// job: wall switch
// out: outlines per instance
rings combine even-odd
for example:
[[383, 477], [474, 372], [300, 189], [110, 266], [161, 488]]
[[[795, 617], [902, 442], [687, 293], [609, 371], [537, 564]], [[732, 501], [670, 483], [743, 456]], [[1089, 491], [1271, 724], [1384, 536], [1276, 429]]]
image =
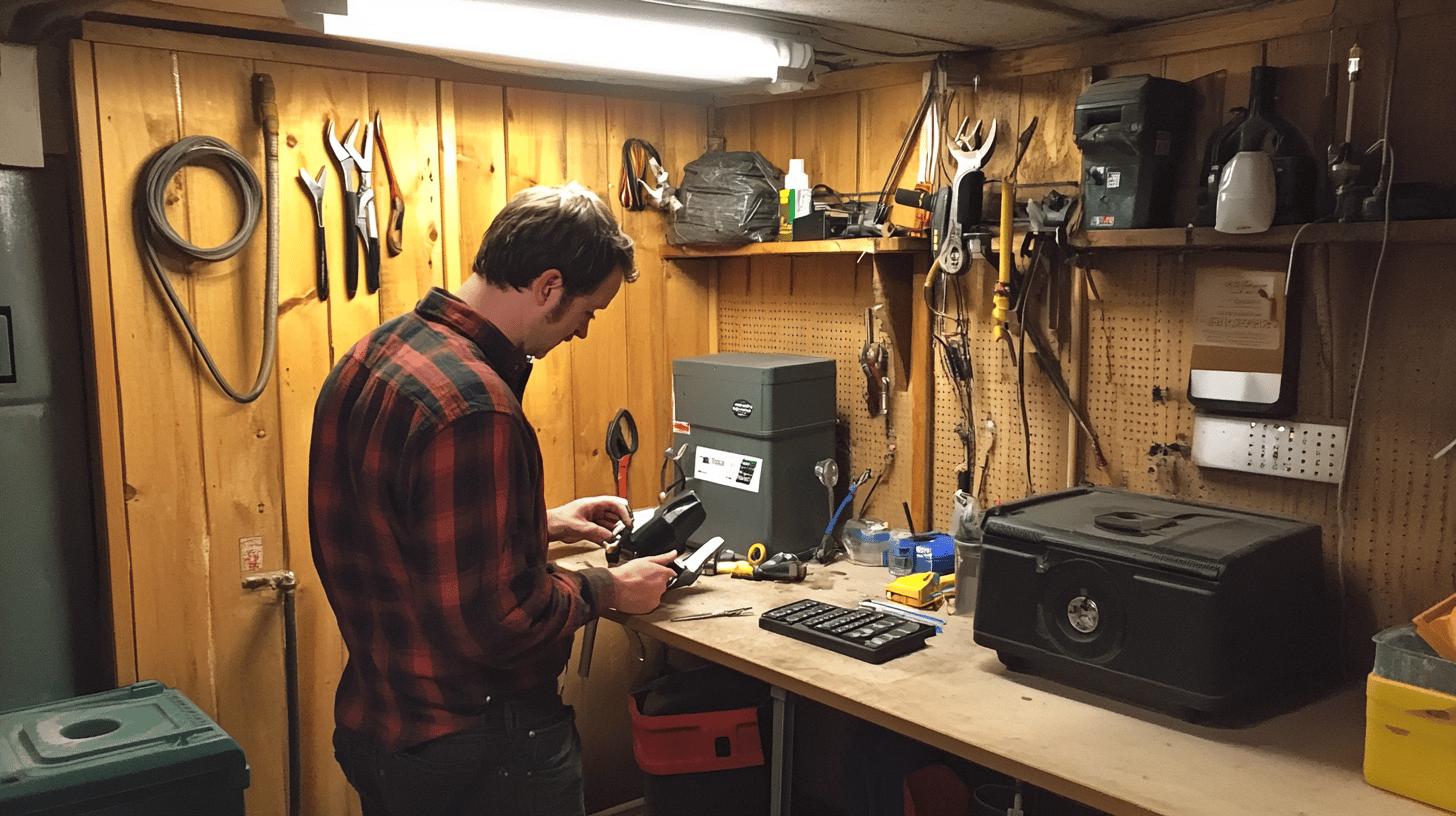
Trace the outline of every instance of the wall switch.
[[44, 163], [37, 56], [37, 50], [34, 46], [0, 43], [0, 165], [24, 167], [42, 167]]
[[1199, 414], [1195, 417], [1192, 456], [1194, 463], [1202, 467], [1233, 470], [1289, 478], [1337, 484], [1343, 470], [1347, 438], [1347, 427], [1282, 420], [1244, 419]]

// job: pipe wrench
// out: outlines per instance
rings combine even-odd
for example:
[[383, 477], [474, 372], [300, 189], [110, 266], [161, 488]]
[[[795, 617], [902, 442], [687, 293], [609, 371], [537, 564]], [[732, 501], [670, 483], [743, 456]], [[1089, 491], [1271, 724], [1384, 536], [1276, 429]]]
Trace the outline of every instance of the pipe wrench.
[[951, 187], [947, 218], [939, 259], [941, 271], [949, 275], [956, 275], [965, 271], [969, 252], [966, 242], [969, 227], [982, 222], [982, 190], [986, 179], [983, 169], [994, 153], [998, 122], [994, 118], [983, 141], [981, 135], [983, 121], [978, 120], [970, 133], [966, 133], [969, 117], [965, 117], [952, 141], [949, 151], [956, 162], [957, 168]]
[[357, 210], [355, 221], [355, 229], [366, 250], [365, 282], [368, 294], [376, 293], [380, 287], [380, 252], [376, 209], [374, 205], [375, 193], [372, 184], [374, 137], [374, 125], [372, 121], [366, 124], [363, 136], [362, 153], [354, 147], [352, 135], [358, 126], [357, 120], [344, 146], [355, 164], [359, 175]]

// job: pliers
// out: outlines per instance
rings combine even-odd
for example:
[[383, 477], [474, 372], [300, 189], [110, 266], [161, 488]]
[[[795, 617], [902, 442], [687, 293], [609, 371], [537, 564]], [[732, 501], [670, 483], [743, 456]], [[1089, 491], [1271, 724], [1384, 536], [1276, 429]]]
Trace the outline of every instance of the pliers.
[[[380, 286], [380, 257], [378, 239], [377, 217], [374, 207], [374, 192], [372, 187], [373, 123], [367, 123], [364, 130], [362, 153], [353, 146], [360, 124], [358, 120], [354, 122], [342, 143], [337, 139], [334, 123], [330, 120], [327, 126], [327, 137], [330, 149], [339, 165], [344, 187], [346, 230], [352, 229], [366, 248], [366, 290], [370, 293], [377, 292]], [[346, 249], [346, 291], [351, 299], [357, 290], [358, 280], [358, 259], [352, 237]]]
[[669, 173], [658, 163], [657, 159], [649, 157], [648, 162], [648, 172], [656, 182], [656, 187], [652, 186], [644, 179], [638, 179], [648, 203], [655, 208], [668, 211], [675, 216], [684, 206], [676, 196], [676, 189], [669, 184]]

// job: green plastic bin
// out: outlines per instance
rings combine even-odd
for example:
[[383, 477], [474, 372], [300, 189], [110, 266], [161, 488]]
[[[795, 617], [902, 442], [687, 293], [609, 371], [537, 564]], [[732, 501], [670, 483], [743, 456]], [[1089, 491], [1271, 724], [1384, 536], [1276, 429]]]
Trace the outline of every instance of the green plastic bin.
[[148, 681], [110, 691], [0, 713], [0, 815], [15, 816], [243, 816], [249, 772], [241, 747], [183, 694], [160, 683]]

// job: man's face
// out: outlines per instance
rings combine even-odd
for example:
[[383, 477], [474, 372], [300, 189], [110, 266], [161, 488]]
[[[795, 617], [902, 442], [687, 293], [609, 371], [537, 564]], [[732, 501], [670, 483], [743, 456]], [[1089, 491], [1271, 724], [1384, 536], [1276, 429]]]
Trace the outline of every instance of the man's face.
[[533, 357], [540, 358], [556, 346], [573, 338], [586, 339], [590, 323], [598, 311], [606, 309], [621, 287], [623, 279], [619, 271], [615, 271], [606, 277], [595, 290], [574, 297], [559, 293], [559, 299], [550, 309], [534, 334], [533, 348], [528, 347], [524, 350]]

